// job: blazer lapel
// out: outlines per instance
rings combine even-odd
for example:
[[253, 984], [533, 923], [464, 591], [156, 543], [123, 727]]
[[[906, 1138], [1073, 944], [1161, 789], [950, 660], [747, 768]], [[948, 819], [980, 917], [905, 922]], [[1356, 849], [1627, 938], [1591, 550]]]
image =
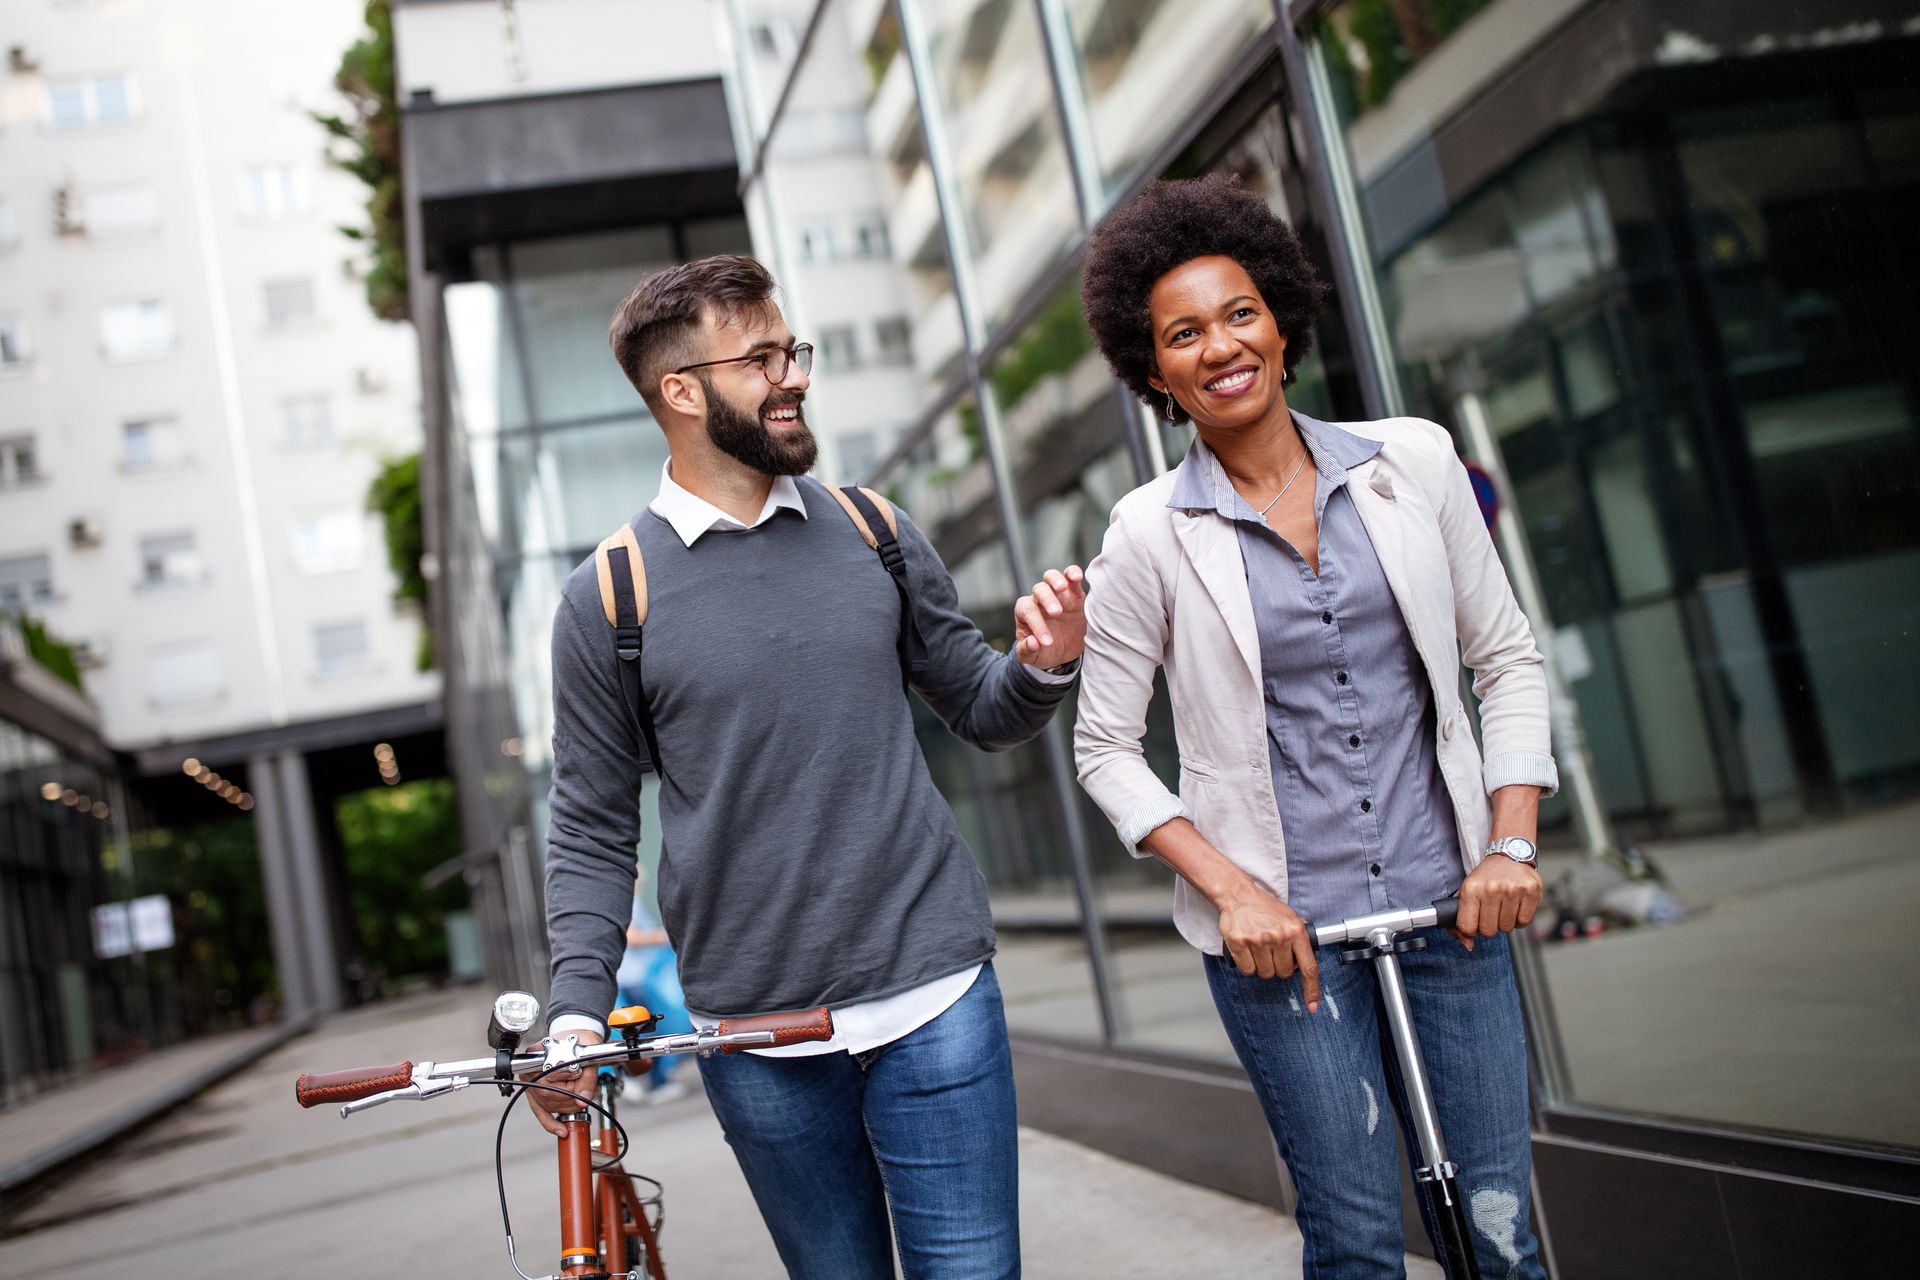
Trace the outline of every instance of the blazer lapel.
[[[1237, 535], [1232, 522], [1209, 509], [1188, 509], [1171, 503], [1168, 514], [1178, 542], [1223, 618], [1235, 646], [1257, 684], [1261, 675], [1259, 641]], [[1182, 475], [1176, 483], [1175, 503], [1183, 490], [1190, 491], [1208, 473], [1202, 445], [1197, 441], [1181, 464]]]
[[1390, 469], [1381, 467], [1379, 454], [1349, 470], [1348, 490], [1402, 616], [1405, 621], [1436, 693], [1440, 692], [1433, 652], [1428, 642], [1421, 599], [1411, 582], [1405, 544], [1404, 516], [1398, 502]]

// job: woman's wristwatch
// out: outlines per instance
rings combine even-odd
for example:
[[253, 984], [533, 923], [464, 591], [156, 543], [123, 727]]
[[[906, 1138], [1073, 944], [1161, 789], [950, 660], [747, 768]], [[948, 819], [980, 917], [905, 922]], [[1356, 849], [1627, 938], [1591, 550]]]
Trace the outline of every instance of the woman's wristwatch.
[[1489, 855], [1501, 854], [1522, 865], [1535, 866], [1537, 858], [1537, 849], [1534, 842], [1524, 837], [1510, 836], [1490, 841], [1485, 852]]

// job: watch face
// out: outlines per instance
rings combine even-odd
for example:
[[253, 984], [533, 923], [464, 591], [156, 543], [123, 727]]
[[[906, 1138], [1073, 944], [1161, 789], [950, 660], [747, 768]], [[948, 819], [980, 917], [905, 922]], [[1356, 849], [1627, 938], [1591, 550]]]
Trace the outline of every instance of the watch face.
[[1523, 837], [1506, 837], [1493, 843], [1489, 851], [1504, 854], [1519, 862], [1530, 864], [1536, 860], [1536, 847], [1533, 842]]

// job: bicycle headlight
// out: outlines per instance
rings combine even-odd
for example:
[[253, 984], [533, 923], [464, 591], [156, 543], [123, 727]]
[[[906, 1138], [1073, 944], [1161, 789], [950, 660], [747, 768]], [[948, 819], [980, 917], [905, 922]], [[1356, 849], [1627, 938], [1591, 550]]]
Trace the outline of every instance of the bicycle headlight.
[[487, 1037], [489, 1046], [497, 1050], [516, 1048], [523, 1036], [535, 1026], [540, 1008], [539, 1001], [528, 992], [510, 991], [499, 994], [493, 1003]]

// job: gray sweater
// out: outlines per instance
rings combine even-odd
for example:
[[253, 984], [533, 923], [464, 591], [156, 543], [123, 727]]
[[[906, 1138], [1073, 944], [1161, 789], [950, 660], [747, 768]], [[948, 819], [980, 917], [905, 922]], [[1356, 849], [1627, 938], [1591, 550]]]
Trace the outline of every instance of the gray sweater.
[[[641, 663], [663, 763], [659, 900], [690, 1007], [728, 1016], [863, 1002], [910, 989], [989, 959], [996, 945], [983, 879], [929, 773], [915, 736], [895, 646], [901, 605], [891, 577], [830, 494], [812, 479], [799, 479], [807, 519], [785, 510], [752, 531], [708, 533], [687, 548], [664, 519], [648, 510], [632, 521], [644, 557], [650, 602]], [[550, 1017], [572, 1012], [602, 1019], [613, 1004], [635, 872], [643, 748], [589, 558], [570, 575], [553, 627], [554, 740], [546, 892], [552, 963]], [[928, 649], [927, 675], [916, 691], [957, 736], [987, 750], [1003, 750], [1036, 736], [1069, 686], [1036, 681], [1013, 656], [996, 653], [959, 608], [953, 582], [924, 535], [902, 514], [899, 527], [918, 627]]]

